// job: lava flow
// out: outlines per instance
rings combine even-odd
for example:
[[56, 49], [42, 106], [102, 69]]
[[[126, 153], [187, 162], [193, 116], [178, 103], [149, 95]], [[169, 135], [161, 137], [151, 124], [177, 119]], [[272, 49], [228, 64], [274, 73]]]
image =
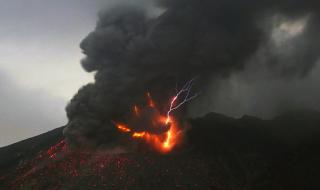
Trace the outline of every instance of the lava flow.
[[148, 103], [144, 108], [141, 108], [136, 105], [133, 108], [134, 118], [129, 122], [130, 126], [122, 123], [116, 122], [115, 123], [119, 131], [124, 133], [128, 133], [134, 139], [143, 139], [146, 143], [151, 145], [157, 150], [162, 153], [167, 153], [171, 151], [181, 140], [183, 134], [183, 130], [176, 119], [171, 113], [179, 108], [185, 103], [195, 98], [198, 94], [190, 96], [191, 89], [193, 85], [194, 80], [190, 80], [185, 84], [181, 90], [177, 91], [177, 94], [171, 99], [168, 110], [165, 114], [161, 114], [154, 101], [150, 93], [147, 93], [147, 97]]

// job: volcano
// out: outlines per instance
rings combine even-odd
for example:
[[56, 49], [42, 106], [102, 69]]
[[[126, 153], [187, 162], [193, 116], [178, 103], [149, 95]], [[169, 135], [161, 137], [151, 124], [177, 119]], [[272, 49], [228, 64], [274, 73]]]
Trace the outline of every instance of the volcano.
[[140, 189], [216, 189], [223, 190], [232, 189], [243, 190], [248, 189], [299, 190], [304, 189], [313, 190], [320, 189], [319, 177], [320, 161], [320, 153], [319, 149], [320, 141], [320, 113], [315, 111], [293, 111], [281, 115], [271, 120], [264, 120], [249, 116], [236, 119], [214, 113], [210, 113], [203, 117], [189, 120], [190, 128], [186, 133], [185, 141], [182, 146], [176, 149], [169, 154], [162, 154], [144, 149], [137, 149], [133, 151], [125, 151], [118, 147], [95, 150], [71, 150], [62, 134], [63, 127], [0, 149], [0, 189], [7, 189]]

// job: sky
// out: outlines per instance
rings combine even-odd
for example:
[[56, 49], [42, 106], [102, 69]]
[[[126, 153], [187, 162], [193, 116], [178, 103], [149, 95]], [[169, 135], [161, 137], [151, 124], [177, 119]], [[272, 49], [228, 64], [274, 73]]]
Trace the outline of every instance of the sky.
[[64, 110], [67, 103], [82, 85], [93, 81], [93, 74], [85, 73], [79, 64], [82, 54], [79, 45], [80, 41], [94, 28], [96, 21], [98, 7], [98, 3], [94, 1], [76, 0], [57, 0], [53, 1], [49, 0], [9, 0], [11, 1], [0, 0], [0, 98], [0, 147], [47, 131], [54, 128], [64, 125], [67, 121]]

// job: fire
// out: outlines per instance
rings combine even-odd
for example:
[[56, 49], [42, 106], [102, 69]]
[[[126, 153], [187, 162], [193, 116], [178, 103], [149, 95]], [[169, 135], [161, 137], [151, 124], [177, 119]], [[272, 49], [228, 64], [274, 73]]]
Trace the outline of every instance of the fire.
[[120, 131], [128, 133], [129, 132], [131, 132], [131, 129], [127, 128], [126, 126], [121, 124], [117, 124], [117, 127]]
[[171, 151], [180, 141], [182, 137], [182, 132], [183, 132], [181, 128], [179, 128], [178, 123], [172, 120], [172, 122], [171, 123], [167, 123], [165, 124], [170, 125], [170, 129], [166, 132], [163, 134], [159, 135], [147, 133], [143, 136], [141, 137], [143, 138], [149, 143], [150, 143], [158, 150], [163, 153], [166, 153]]
[[[169, 108], [164, 117], [157, 108], [155, 103], [150, 93], [147, 93], [147, 107], [144, 109], [142, 109], [135, 104], [132, 109], [135, 117], [134, 118], [139, 121], [139, 119], [144, 122], [137, 123], [140, 125], [150, 125], [150, 130], [139, 131], [135, 131], [131, 128], [127, 127], [127, 125], [116, 123], [115, 124], [119, 130], [124, 133], [129, 133], [133, 139], [142, 139], [148, 144], [152, 145], [155, 149], [163, 153], [168, 153], [179, 143], [182, 138], [183, 131], [176, 120], [172, 114], [172, 112], [179, 108], [185, 103], [199, 95], [197, 94], [190, 96], [191, 87], [193, 86], [193, 79], [185, 84], [181, 90], [177, 92], [176, 96], [174, 96], [169, 104]], [[162, 127], [161, 132], [157, 133], [151, 130], [159, 130], [158, 127]], [[152, 118], [145, 119], [146, 116], [150, 117]], [[146, 119], [149, 122], [150, 123], [146, 123]]]
[[144, 132], [139, 132], [141, 133], [136, 132], [134, 133], [133, 133], [132, 137], [135, 138], [142, 138], [147, 134]]
[[170, 148], [171, 142], [170, 144], [171, 139], [171, 135], [172, 135], [170, 131], [168, 132], [167, 133], [167, 138], [165, 142], [163, 143], [163, 147], [167, 149], [168, 148]]
[[[146, 143], [151, 145], [157, 150], [163, 153], [166, 153], [172, 150], [179, 141], [181, 139], [182, 131], [178, 126], [178, 124], [173, 117], [169, 115], [165, 116], [161, 115], [155, 115], [156, 118], [152, 118], [152, 123], [153, 127], [158, 125], [162, 127], [163, 126], [168, 127], [168, 130], [163, 133], [157, 134], [151, 133], [153, 132], [143, 131], [134, 131], [126, 125], [121, 123], [118, 123], [114, 122], [118, 129], [120, 131], [124, 133], [130, 133], [130, 136], [134, 139], [141, 139], [145, 141]], [[153, 100], [150, 94], [151, 93], [147, 93], [148, 103], [147, 107], [153, 109], [157, 109]], [[135, 105], [132, 110], [133, 110], [134, 117], [138, 118], [143, 114], [143, 110], [141, 110]]]

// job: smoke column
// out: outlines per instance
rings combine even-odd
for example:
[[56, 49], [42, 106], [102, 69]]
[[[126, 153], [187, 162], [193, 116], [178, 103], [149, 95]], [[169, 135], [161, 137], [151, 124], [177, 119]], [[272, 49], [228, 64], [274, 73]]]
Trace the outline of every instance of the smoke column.
[[110, 120], [115, 119], [126, 119], [132, 105], [144, 103], [144, 95], [147, 90], [152, 94], [157, 103], [166, 103], [169, 96], [175, 93], [175, 82], [182, 83], [198, 75], [197, 85], [206, 94], [206, 87], [210, 82], [220, 78], [228, 77], [231, 73], [244, 69], [248, 59], [254, 55], [262, 44], [266, 44], [272, 31], [262, 26], [274, 18], [296, 19], [301, 17], [308, 16], [307, 23], [299, 37], [300, 43], [293, 44], [293, 50], [285, 54], [277, 54], [269, 51], [271, 67], [279, 77], [302, 77], [307, 75], [314, 66], [319, 57], [320, 39], [319, 15], [320, 11], [319, 1], [315, 0], [300, 1], [296, 0], [263, 0], [259, 1], [247, 0], [170, 0], [157, 2], [165, 11], [157, 17], [149, 17], [143, 7], [125, 5], [116, 7], [100, 13], [96, 28], [79, 44], [86, 56], [81, 63], [86, 72], [95, 72], [95, 83], [82, 87], [69, 104], [66, 109], [69, 121], [63, 133], [70, 143], [75, 146], [95, 147], [104, 144], [114, 142], [118, 139], [118, 133]]

